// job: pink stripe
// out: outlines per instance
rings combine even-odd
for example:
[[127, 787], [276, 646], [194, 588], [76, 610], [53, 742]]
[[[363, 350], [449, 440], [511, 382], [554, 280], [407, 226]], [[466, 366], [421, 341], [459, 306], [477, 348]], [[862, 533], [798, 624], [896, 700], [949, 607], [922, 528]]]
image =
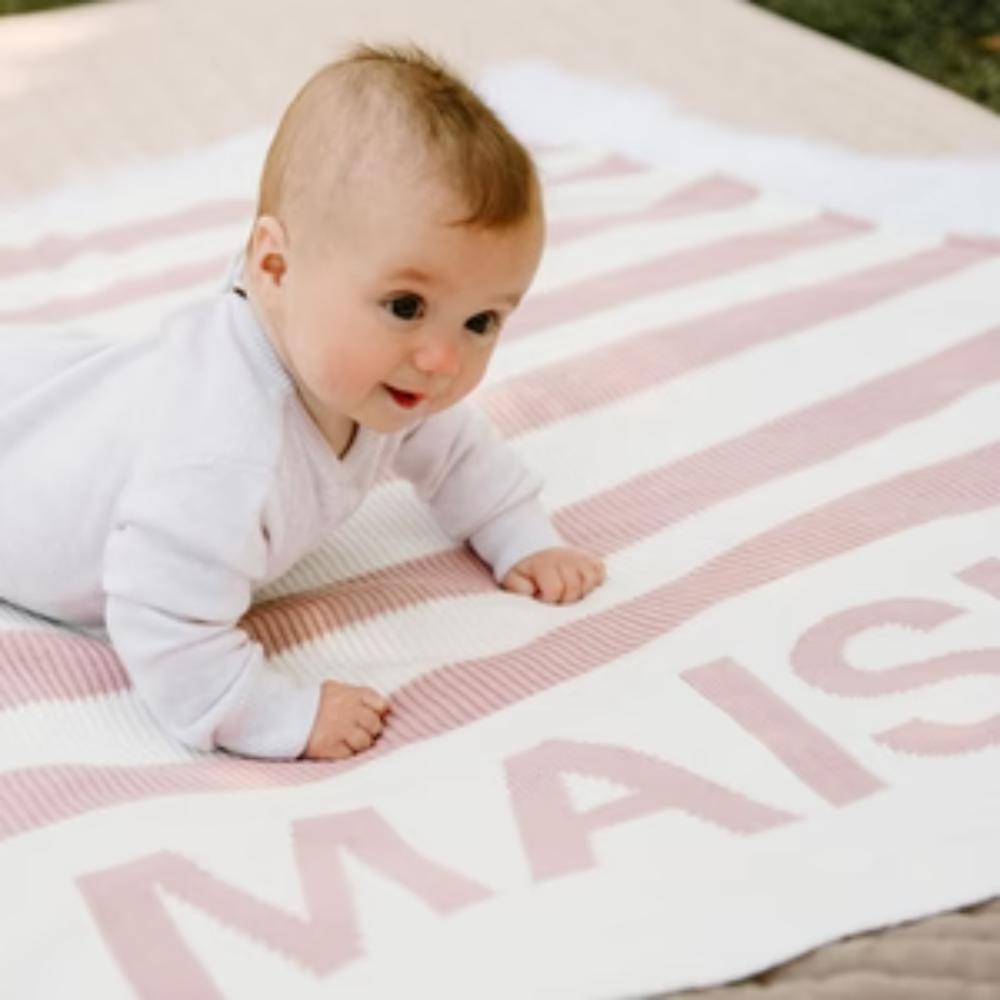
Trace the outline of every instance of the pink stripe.
[[160, 795], [296, 785], [354, 770], [416, 741], [424, 740], [474, 721], [563, 682], [588, 673], [659, 638], [717, 604], [919, 525], [1000, 505], [1000, 478], [996, 474], [1000, 443], [857, 491], [765, 532], [707, 562], [689, 574], [620, 605], [556, 629], [532, 643], [503, 654], [444, 666], [402, 687], [393, 697], [394, 710], [381, 741], [369, 752], [337, 765], [269, 764], [214, 756], [191, 764], [144, 767], [88, 767], [57, 765], [6, 772], [0, 776], [0, 839], [95, 809]]
[[730, 209], [743, 206], [758, 197], [758, 191], [743, 182], [721, 176], [710, 176], [665, 195], [653, 203], [630, 211], [595, 217], [558, 219], [550, 222], [547, 227], [547, 245], [553, 245], [579, 238], [609, 228], [630, 224], [638, 224]]
[[567, 360], [533, 368], [528, 372], [491, 386], [480, 397], [494, 424], [507, 436], [513, 436], [617, 400], [746, 350], [876, 305], [953, 274], [983, 261], [980, 252], [954, 242], [900, 260], [889, 262], [829, 281], [785, 292], [697, 318], [637, 334]]
[[0, 775], [0, 800], [5, 804], [0, 816], [0, 840], [42, 826], [84, 814], [92, 810], [144, 799], [176, 794], [214, 793], [303, 784], [328, 778], [337, 771], [332, 764], [262, 762], [215, 755], [189, 763], [142, 766], [95, 766], [68, 764], [10, 771]]
[[870, 223], [825, 213], [818, 218], [778, 228], [728, 238], [658, 256], [653, 259], [581, 280], [566, 287], [529, 297], [525, 304], [512, 318], [503, 335], [505, 343], [554, 324], [565, 324], [575, 319], [643, 297], [694, 284], [790, 255], [800, 251], [859, 236], [871, 230]]
[[101, 291], [79, 296], [54, 299], [31, 307], [0, 312], [0, 322], [12, 324], [72, 321], [83, 315], [119, 307], [209, 281], [216, 281], [220, 286], [231, 262], [230, 257], [221, 257], [174, 268], [151, 275], [119, 282]]
[[272, 655], [355, 622], [429, 601], [495, 591], [496, 585], [479, 560], [463, 547], [438, 552], [304, 592], [261, 602], [253, 607], [241, 624]]
[[[784, 475], [834, 457], [905, 424], [923, 418], [1000, 377], [1000, 332], [997, 328], [907, 367], [870, 381], [846, 393], [782, 417], [751, 432], [663, 466], [557, 512], [558, 527], [571, 540], [609, 555], [685, 518]], [[271, 655], [351, 623], [430, 600], [493, 591], [494, 585], [479, 561], [463, 549], [454, 549], [387, 567], [355, 578], [257, 605], [242, 623]], [[66, 700], [91, 693], [85, 672], [60, 671], [58, 681], [43, 669], [37, 676], [24, 668], [31, 662], [13, 645], [12, 633], [0, 633], [0, 678], [10, 669], [17, 679], [0, 687], [1, 694], [17, 686], [22, 700], [48, 699], [54, 689]], [[45, 632], [36, 639], [42, 646], [54, 633]], [[67, 649], [81, 640], [66, 636]]]
[[204, 203], [166, 215], [141, 219], [76, 236], [49, 235], [27, 246], [0, 245], [0, 278], [14, 277], [35, 271], [53, 269], [82, 254], [96, 252], [119, 253], [156, 240], [178, 236], [219, 226], [244, 222], [249, 225], [254, 209], [253, 202], [245, 200], [221, 200]]
[[546, 180], [546, 185], [559, 184], [584, 180], [605, 179], [631, 175], [649, 170], [648, 166], [618, 154], [609, 154], [596, 163], [554, 176]]
[[0, 708], [9, 709], [35, 701], [65, 701], [108, 694], [129, 687], [128, 678], [118, 658], [106, 643], [85, 636], [59, 631], [44, 631], [12, 630], [0, 632]]

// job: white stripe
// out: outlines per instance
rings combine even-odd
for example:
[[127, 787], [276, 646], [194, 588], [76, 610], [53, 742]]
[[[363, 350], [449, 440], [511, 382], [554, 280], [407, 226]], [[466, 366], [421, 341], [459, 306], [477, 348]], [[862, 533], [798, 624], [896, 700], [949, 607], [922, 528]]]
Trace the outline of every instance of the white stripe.
[[824, 283], [904, 258], [939, 244], [939, 240], [925, 237], [897, 237], [880, 231], [797, 252], [781, 259], [741, 269], [733, 273], [664, 292], [628, 300], [606, 309], [596, 309], [581, 318], [555, 323], [524, 338], [501, 342], [486, 377], [486, 384], [520, 374], [538, 366], [566, 360], [639, 331], [659, 329], [814, 284]]
[[130, 690], [69, 702], [37, 702], [0, 713], [0, 759], [3, 771], [70, 762], [76, 765], [149, 765], [197, 759], [199, 755], [171, 739], [151, 718]]
[[717, 241], [742, 237], [804, 222], [818, 217], [814, 210], [768, 201], [756, 201], [728, 212], [619, 226], [585, 237], [549, 247], [546, 251], [533, 288], [535, 294], [544, 292], [628, 266], [638, 264], [664, 254], [695, 249]]
[[[641, 211], [666, 195], [673, 194], [690, 185], [707, 179], [703, 171], [681, 171], [658, 168], [645, 168], [640, 172], [624, 175], [568, 181], [545, 188], [545, 210], [549, 221], [563, 221], [569, 219], [596, 218], [620, 212]], [[757, 200], [776, 201], [757, 194]]]
[[[73, 258], [61, 267], [40, 271], [34, 271], [0, 281], [0, 294], [4, 312], [42, 306], [54, 300], [97, 294], [127, 282], [157, 276], [167, 271], [200, 262], [232, 258], [246, 239], [250, 220], [248, 216], [247, 225], [230, 225], [216, 226], [185, 235], [148, 242], [122, 253], [93, 251]], [[220, 274], [220, 282], [224, 275], [224, 269]]]

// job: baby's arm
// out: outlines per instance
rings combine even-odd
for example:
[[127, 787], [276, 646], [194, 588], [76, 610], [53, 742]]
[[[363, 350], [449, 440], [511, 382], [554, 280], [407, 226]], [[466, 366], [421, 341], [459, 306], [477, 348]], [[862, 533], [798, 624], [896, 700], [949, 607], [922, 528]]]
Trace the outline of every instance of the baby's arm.
[[205, 750], [220, 747], [246, 756], [290, 759], [302, 755], [334, 757], [379, 733], [371, 714], [381, 717], [375, 692], [336, 683], [301, 685], [266, 665], [263, 650], [237, 624], [250, 606], [253, 582], [264, 576], [267, 552], [260, 514], [270, 479], [266, 470], [249, 464], [198, 463], [157, 469], [141, 469], [123, 496], [106, 550], [104, 578], [108, 632], [142, 700], [165, 729], [188, 746]]
[[412, 481], [419, 495], [428, 502], [441, 526], [457, 541], [467, 541], [492, 569], [497, 582], [512, 592], [523, 593], [548, 602], [563, 603], [579, 599], [604, 581], [604, 566], [599, 558], [566, 545], [538, 500], [542, 481], [527, 469], [510, 446], [503, 441], [480, 412], [462, 403], [427, 420], [408, 436], [396, 461], [398, 471]]

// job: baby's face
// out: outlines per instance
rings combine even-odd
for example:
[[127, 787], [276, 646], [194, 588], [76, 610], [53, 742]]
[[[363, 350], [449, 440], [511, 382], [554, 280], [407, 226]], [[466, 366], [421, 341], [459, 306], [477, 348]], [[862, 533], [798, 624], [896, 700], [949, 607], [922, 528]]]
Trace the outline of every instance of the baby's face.
[[355, 211], [329, 248], [300, 261], [291, 255], [283, 284], [279, 337], [284, 358], [311, 413], [328, 436], [341, 434], [352, 422], [382, 432], [393, 432], [450, 406], [468, 394], [481, 381], [503, 325], [529, 287], [538, 265], [543, 241], [543, 224], [539, 214], [507, 230], [488, 230], [453, 224], [462, 211], [436, 187], [397, 188]]

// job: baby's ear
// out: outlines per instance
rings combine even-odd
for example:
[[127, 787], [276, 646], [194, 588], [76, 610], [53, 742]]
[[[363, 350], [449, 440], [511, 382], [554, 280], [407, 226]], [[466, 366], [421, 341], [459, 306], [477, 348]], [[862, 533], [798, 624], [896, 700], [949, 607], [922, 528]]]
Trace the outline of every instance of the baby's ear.
[[263, 215], [257, 218], [254, 225], [250, 243], [250, 266], [276, 285], [280, 285], [287, 268], [287, 240], [284, 228], [280, 221], [271, 216]]

